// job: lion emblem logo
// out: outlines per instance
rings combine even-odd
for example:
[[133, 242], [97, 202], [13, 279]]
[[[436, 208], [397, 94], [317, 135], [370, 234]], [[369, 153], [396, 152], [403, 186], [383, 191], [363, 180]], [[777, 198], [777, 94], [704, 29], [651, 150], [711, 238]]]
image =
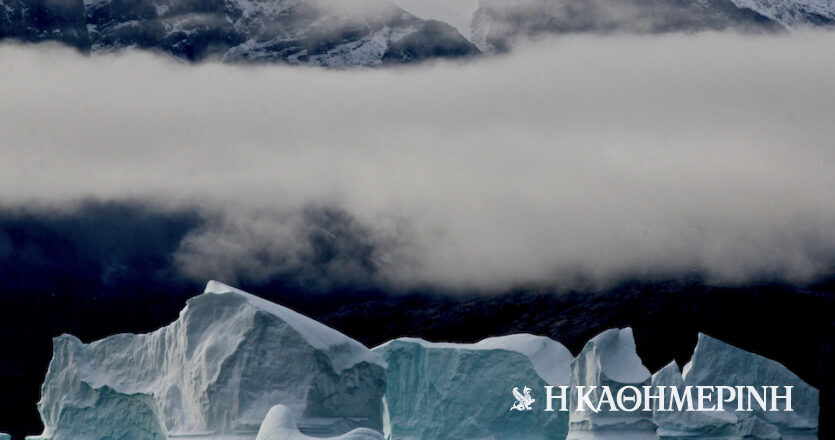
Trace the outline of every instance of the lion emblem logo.
[[529, 387], [525, 386], [523, 389], [523, 394], [518, 387], [515, 387], [512, 392], [517, 401], [510, 409], [510, 411], [532, 411], [531, 405], [535, 402], [535, 399], [531, 397], [531, 391], [532, 391]]

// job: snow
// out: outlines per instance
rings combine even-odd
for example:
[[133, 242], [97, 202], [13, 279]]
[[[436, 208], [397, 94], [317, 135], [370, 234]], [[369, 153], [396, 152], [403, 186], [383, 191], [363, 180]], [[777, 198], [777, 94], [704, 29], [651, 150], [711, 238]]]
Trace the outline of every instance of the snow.
[[795, 27], [810, 24], [810, 16], [817, 16], [826, 20], [835, 20], [835, 0], [731, 0], [737, 7], [750, 9], [787, 27]]
[[[313, 440], [321, 437], [313, 437], [302, 434], [299, 430], [292, 412], [288, 407], [282, 405], [278, 405], [271, 408], [264, 420], [255, 440]], [[343, 435], [328, 438], [335, 440], [384, 440], [384, 438], [379, 432], [364, 428], [358, 428]]]
[[472, 23], [476, 12], [480, 4], [480, 0], [393, 0], [394, 3], [404, 10], [419, 18], [429, 20], [434, 20], [444, 22], [456, 28], [465, 38], [470, 39], [472, 32]]
[[385, 358], [389, 365], [387, 380], [386, 402], [388, 414], [385, 432], [389, 438], [404, 439], [500, 439], [513, 438], [564, 439], [567, 431], [568, 417], [566, 412], [545, 412], [538, 409], [521, 415], [509, 409], [515, 401], [512, 394], [514, 388], [530, 387], [538, 402], [544, 402], [544, 385], [568, 385], [568, 370], [573, 357], [560, 343], [544, 337], [522, 334], [487, 339], [475, 344], [436, 343], [414, 338], [396, 339], [373, 349]]
[[227, 1], [238, 8], [241, 12], [241, 20], [250, 20], [262, 17], [275, 17], [299, 5], [302, 0], [274, 0], [270, 1], [248, 0], [229, 0]]
[[[43, 438], [57, 440], [80, 429], [110, 431], [115, 438], [137, 429], [153, 430], [147, 427], [157, 423], [169, 435], [255, 433], [270, 408], [280, 403], [291, 409], [302, 428], [324, 434], [339, 434], [357, 427], [382, 428], [382, 397], [385, 386], [385, 361], [359, 343], [313, 320], [288, 309], [220, 283], [210, 281], [203, 295], [192, 298], [175, 322], [152, 333], [140, 335], [117, 335], [86, 345], [73, 336], [65, 335], [55, 339], [53, 357], [43, 388], [39, 409], [45, 426]], [[145, 415], [135, 422], [118, 415], [125, 405], [146, 406]]]

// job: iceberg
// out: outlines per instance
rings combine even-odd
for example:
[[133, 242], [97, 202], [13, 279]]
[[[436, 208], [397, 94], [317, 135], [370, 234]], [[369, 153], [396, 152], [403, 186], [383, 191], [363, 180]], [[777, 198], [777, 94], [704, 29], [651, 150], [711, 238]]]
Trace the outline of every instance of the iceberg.
[[[291, 409], [283, 405], [276, 405], [270, 410], [265, 418], [257, 435], [256, 440], [311, 440], [320, 439], [320, 437], [313, 437], [302, 434], [299, 430]], [[334, 440], [386, 440], [379, 432], [365, 428], [357, 428], [343, 435], [327, 438]]]
[[[816, 439], [819, 413], [819, 392], [785, 367], [777, 362], [733, 346], [704, 334], [699, 334], [697, 346], [690, 361], [679, 374], [676, 365], [669, 365], [653, 376], [653, 384], [688, 386], [752, 386], [759, 390], [763, 386], [792, 386], [792, 411], [765, 411], [757, 404], [752, 405], [752, 411], [736, 411], [736, 407], [717, 412], [655, 412], [655, 420], [659, 427], [659, 436], [665, 438], [698, 437], [708, 435], [715, 436], [721, 434], [735, 438], [774, 439]], [[784, 400], [777, 400], [778, 408], [785, 408]], [[742, 402], [747, 402], [747, 392]]]
[[632, 438], [654, 438], [655, 425], [652, 421], [652, 411], [615, 412], [603, 404], [601, 411], [595, 412], [586, 407], [581, 411], [577, 410], [580, 403], [578, 387], [596, 387], [591, 391], [589, 400], [594, 404], [601, 401], [603, 387], [608, 387], [613, 395], [623, 387], [630, 386], [641, 388], [651, 384], [651, 375], [637, 354], [632, 328], [607, 330], [591, 339], [584, 347], [571, 366], [571, 403], [569, 439], [599, 438], [603, 437], [624, 438], [624, 433], [629, 433]]
[[38, 408], [45, 427], [41, 440], [81, 439], [88, 440], [125, 439], [152, 440], [181, 435], [200, 436], [238, 434], [254, 437], [268, 411], [276, 405], [283, 405], [298, 423], [299, 431], [334, 436], [359, 427], [382, 430], [386, 364], [381, 357], [354, 340], [305, 316], [247, 293], [214, 281], [208, 284], [203, 294], [189, 300], [177, 320], [168, 326], [148, 334], [120, 334], [87, 344], [68, 334], [54, 339], [53, 357], [46, 376]]
[[11, 436], [8, 434], [4, 433], [0, 433], [0, 440], [11, 440]]
[[[523, 334], [489, 338], [474, 344], [431, 342], [414, 338], [395, 339], [371, 350], [331, 328], [281, 306], [217, 282], [210, 282], [203, 294], [189, 300], [176, 321], [150, 334], [120, 334], [87, 344], [68, 334], [55, 338], [52, 358], [37, 405], [45, 427], [43, 434], [30, 440], [164, 440], [181, 437], [223, 440], [307, 440], [324, 437], [340, 440], [417, 440], [710, 439], [800, 440], [817, 438], [820, 393], [782, 365], [700, 333], [691, 361], [682, 369], [673, 361], [652, 376], [637, 354], [632, 329], [609, 329], [590, 340], [575, 359], [562, 344], [546, 337]], [[751, 411], [737, 411], [737, 405], [727, 405], [724, 411], [676, 411], [660, 409], [658, 399], [635, 410], [610, 411], [604, 394], [648, 386], [658, 395], [659, 387], [675, 387], [686, 393], [687, 387], [752, 387], [754, 391], [766, 386], [792, 387], [792, 411], [765, 411], [755, 404]], [[554, 400], [557, 411], [545, 412], [548, 386], [569, 387], [568, 411], [560, 411], [560, 399]], [[598, 405], [599, 412], [577, 409], [582, 405]], [[664, 408], [672, 407], [672, 395], [665, 394]], [[584, 402], [580, 393], [584, 386], [588, 396]]]
[[[563, 345], [546, 337], [523, 334], [509, 336], [490, 338], [474, 344], [435, 343], [413, 338], [396, 339], [373, 349], [388, 362], [387, 388], [385, 399], [388, 419], [384, 431], [388, 439], [406, 440], [525, 439], [565, 439], [568, 426], [567, 412], [544, 412], [544, 385], [568, 386], [572, 355]], [[510, 411], [514, 401], [512, 389], [530, 387], [538, 406], [531, 411]]]
[[[698, 438], [702, 436], [717, 438], [737, 438], [736, 426], [739, 420], [737, 416], [731, 412], [668, 411], [673, 405], [672, 396], [666, 392], [663, 404], [664, 411], [660, 411], [657, 403], [652, 405], [653, 409], [653, 419], [658, 427], [657, 432], [659, 438], [664, 439]], [[678, 366], [674, 361], [652, 375], [652, 388], [676, 386], [680, 391], [685, 388], [684, 380]]]

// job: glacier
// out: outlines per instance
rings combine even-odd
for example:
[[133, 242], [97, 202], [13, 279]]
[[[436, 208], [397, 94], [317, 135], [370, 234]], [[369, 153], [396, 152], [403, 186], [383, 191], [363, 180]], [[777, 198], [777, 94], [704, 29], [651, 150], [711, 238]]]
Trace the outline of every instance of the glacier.
[[323, 435], [337, 435], [359, 427], [382, 430], [382, 398], [385, 388], [385, 361], [361, 344], [326, 326], [286, 308], [217, 282], [208, 283], [204, 293], [190, 300], [175, 322], [152, 333], [138, 335], [120, 334], [87, 344], [68, 334], [55, 339], [53, 353], [38, 406], [45, 428], [40, 440], [82, 438], [86, 440], [127, 439], [146, 440], [178, 435], [255, 434], [270, 409], [279, 403], [289, 409], [301, 430]]
[[461, 439], [564, 439], [568, 428], [568, 418], [565, 412], [530, 411], [526, 412], [509, 411], [514, 401], [511, 390], [528, 386], [535, 392], [543, 394], [533, 396], [544, 401], [543, 386], [548, 385], [568, 385], [572, 355], [563, 345], [546, 337], [523, 334], [489, 338], [475, 344], [435, 343], [413, 338], [396, 339], [373, 349], [388, 362], [386, 401], [388, 419], [385, 430], [387, 438], [400, 440]]
[[[313, 440], [321, 437], [313, 437], [302, 434], [299, 430], [291, 409], [283, 405], [277, 405], [270, 409], [270, 410], [265, 418], [257, 435], [256, 440]], [[338, 440], [386, 440], [379, 432], [365, 428], [357, 428], [345, 434], [335, 437], [328, 437], [329, 439]]]

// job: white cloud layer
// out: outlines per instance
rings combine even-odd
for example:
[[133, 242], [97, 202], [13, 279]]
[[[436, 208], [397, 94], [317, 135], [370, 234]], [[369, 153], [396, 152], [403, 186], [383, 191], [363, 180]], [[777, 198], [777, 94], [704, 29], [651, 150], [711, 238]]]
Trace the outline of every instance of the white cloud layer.
[[[304, 68], [186, 65], [140, 53], [89, 58], [55, 47], [0, 46], [0, 204], [68, 206], [83, 198], [144, 199], [167, 205], [196, 204], [219, 219], [188, 237], [177, 257], [183, 271], [196, 277], [266, 277], [286, 269], [280, 265], [306, 252], [297, 235], [306, 229], [298, 214], [311, 206], [335, 206], [352, 217], [378, 246], [379, 277], [393, 285], [427, 284], [454, 288], [503, 289], [519, 283], [569, 283], [581, 278], [604, 283], [624, 277], [676, 277], [699, 273], [718, 283], [745, 283], [765, 277], [803, 282], [830, 271], [835, 260], [835, 36], [831, 32], [768, 37], [725, 34], [637, 37], [566, 37], [516, 50], [515, 54], [462, 64], [441, 64], [394, 70], [325, 71]], [[254, 260], [266, 251], [280, 258]]]

